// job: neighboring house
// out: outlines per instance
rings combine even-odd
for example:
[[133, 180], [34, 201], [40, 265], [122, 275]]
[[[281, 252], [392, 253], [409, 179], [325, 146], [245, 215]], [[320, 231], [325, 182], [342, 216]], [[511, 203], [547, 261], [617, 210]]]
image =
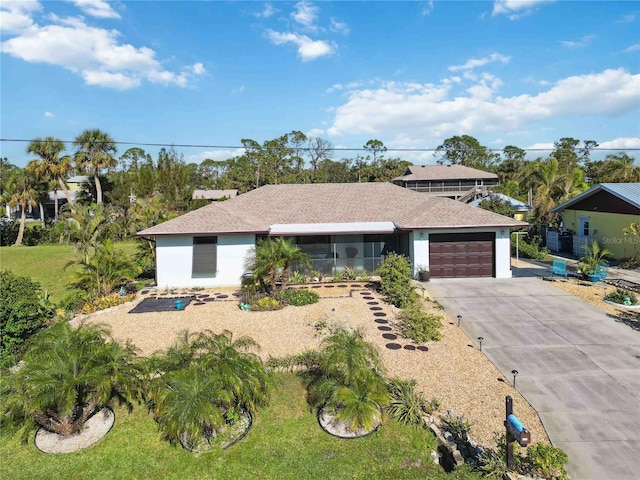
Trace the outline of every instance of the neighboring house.
[[527, 227], [526, 223], [446, 198], [427, 196], [383, 182], [343, 184], [295, 184], [267, 185], [224, 202], [217, 202], [137, 233], [143, 237], [156, 239], [156, 280], [159, 287], [205, 287], [238, 285], [245, 270], [246, 261], [259, 239], [275, 236], [289, 237], [311, 257], [314, 269], [330, 276], [348, 267], [360, 272], [373, 273], [385, 255], [395, 252], [409, 256], [415, 273], [419, 265], [429, 266], [433, 277], [511, 277], [510, 260], [510, 228]]
[[218, 190], [195, 189], [192, 195], [192, 199], [204, 199], [212, 201], [218, 201], [224, 199], [228, 199], [236, 197], [238, 194], [238, 189]]
[[[637, 238], [623, 235], [623, 229], [634, 222], [640, 222], [640, 183], [601, 183], [552, 209], [551, 213], [562, 213], [563, 219], [563, 227], [572, 237], [571, 241], [563, 232], [551, 231], [547, 233], [547, 245], [552, 251], [569, 250], [576, 258], [586, 255], [582, 245], [587, 245], [590, 241], [595, 240], [604, 248], [610, 250], [617, 259], [628, 258], [640, 254], [640, 245]], [[568, 247], [562, 248], [563, 239], [566, 239]]]
[[507, 203], [510, 207], [513, 213], [513, 217], [518, 220], [525, 221], [526, 217], [531, 213], [532, 209], [530, 205], [508, 196], [501, 193], [493, 193], [479, 198], [470, 202], [469, 201], [469, 205], [479, 207], [483, 200], [490, 200], [492, 195]]
[[[57, 190], [52, 190], [47, 193], [47, 199], [43, 202], [44, 214], [45, 219], [55, 219], [55, 201], [56, 195], [58, 200], [58, 209], [62, 208], [62, 206], [67, 204], [67, 199], [62, 189]], [[74, 205], [78, 194], [82, 189], [83, 184], [92, 181], [88, 176], [77, 175], [68, 179], [66, 182], [70, 198]], [[19, 218], [20, 214], [20, 209], [17, 205], [14, 209], [10, 209], [7, 205], [7, 216], [10, 218]], [[30, 219], [35, 219], [40, 220], [40, 211], [37, 206], [32, 208], [27, 212]]]
[[466, 202], [488, 194], [492, 187], [497, 186], [499, 182], [497, 174], [460, 165], [418, 165], [408, 166], [403, 175], [392, 179], [392, 183], [425, 194], [437, 196], [443, 196]]

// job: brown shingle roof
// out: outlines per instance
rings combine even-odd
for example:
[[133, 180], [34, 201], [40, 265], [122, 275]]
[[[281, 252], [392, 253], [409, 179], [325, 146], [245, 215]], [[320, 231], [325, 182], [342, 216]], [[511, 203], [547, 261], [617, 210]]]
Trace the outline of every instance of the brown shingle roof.
[[433, 165], [419, 166], [414, 165], [408, 167], [404, 175], [394, 178], [393, 180], [411, 181], [420, 180], [452, 180], [475, 179], [498, 179], [497, 175], [493, 173], [461, 165]]
[[520, 227], [528, 224], [447, 198], [427, 196], [389, 183], [352, 183], [348, 184], [295, 184], [267, 185], [224, 202], [215, 203], [137, 233], [144, 236], [187, 234], [251, 233], [267, 233], [272, 224], [378, 222], [392, 222], [400, 229], [431, 229], [477, 227]]

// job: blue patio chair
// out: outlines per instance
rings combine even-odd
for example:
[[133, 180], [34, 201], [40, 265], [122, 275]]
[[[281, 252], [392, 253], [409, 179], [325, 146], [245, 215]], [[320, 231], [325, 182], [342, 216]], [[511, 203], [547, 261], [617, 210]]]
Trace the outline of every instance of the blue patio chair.
[[587, 275], [588, 278], [591, 282], [596, 283], [603, 281], [607, 278], [609, 266], [605, 265], [598, 264], [595, 269], [594, 273]]
[[598, 264], [596, 268], [595, 273], [596, 276], [600, 279], [598, 280], [603, 281], [607, 278], [609, 266], [607, 265], [602, 265]]
[[561, 260], [556, 260], [554, 259], [552, 263], [552, 278], [556, 276], [557, 275], [563, 277], [567, 279], [568, 275], [566, 266], [566, 262]]

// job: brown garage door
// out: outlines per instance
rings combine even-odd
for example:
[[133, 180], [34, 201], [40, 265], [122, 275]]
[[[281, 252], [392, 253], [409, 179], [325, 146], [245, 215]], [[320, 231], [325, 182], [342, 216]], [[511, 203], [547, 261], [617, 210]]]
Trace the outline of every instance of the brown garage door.
[[494, 245], [495, 233], [469, 233], [467, 234], [429, 234], [429, 248], [430, 270], [432, 277], [494, 277]]

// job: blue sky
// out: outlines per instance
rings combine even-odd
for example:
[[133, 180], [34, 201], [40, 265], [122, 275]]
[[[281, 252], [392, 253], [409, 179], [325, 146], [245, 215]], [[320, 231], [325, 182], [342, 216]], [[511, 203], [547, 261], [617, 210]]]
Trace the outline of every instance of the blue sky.
[[[86, 128], [100, 128], [121, 142], [206, 145], [198, 148], [176, 148], [191, 163], [207, 158], [225, 159], [241, 152], [234, 148], [246, 137], [261, 143], [295, 130], [323, 138], [339, 148], [360, 148], [370, 139], [381, 139], [389, 149], [430, 149], [453, 135], [470, 134], [492, 149], [512, 145], [524, 148], [546, 148], [562, 136], [598, 141], [602, 148], [640, 149], [640, 8], [636, 2], [510, 0], [465, 2], [201, 2], [73, 0], [69, 1], [4, 1], [0, 4], [1, 48], [1, 138], [26, 139], [50, 135], [69, 141]], [[29, 159], [24, 143], [2, 142], [0, 155], [23, 167]], [[389, 153], [419, 163], [435, 163], [432, 152]], [[356, 154], [336, 152], [334, 159]], [[157, 147], [142, 147], [155, 156]], [[129, 147], [121, 144], [119, 155]]]

